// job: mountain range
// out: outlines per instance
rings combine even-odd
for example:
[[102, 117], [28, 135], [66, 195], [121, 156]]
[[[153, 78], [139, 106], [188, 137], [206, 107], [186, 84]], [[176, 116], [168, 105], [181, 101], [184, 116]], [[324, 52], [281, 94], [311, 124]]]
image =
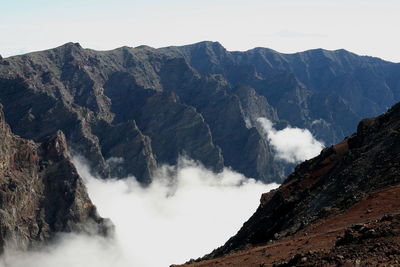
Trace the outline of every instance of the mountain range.
[[[330, 51], [319, 49], [286, 55], [263, 47], [243, 52], [230, 52], [216, 42], [203, 42], [192, 45], [155, 49], [147, 46], [123, 47], [109, 51], [98, 51], [82, 48], [78, 43], [69, 43], [53, 49], [0, 59], [0, 101], [2, 111], [0, 116], [0, 250], [11, 240], [17, 248], [31, 248], [44, 241], [49, 241], [59, 232], [86, 231], [85, 224], [95, 225], [100, 234], [107, 235], [113, 228], [109, 221], [99, 217], [71, 160], [71, 154], [78, 154], [87, 159], [93, 173], [104, 178], [134, 176], [144, 186], [151, 183], [154, 171], [163, 164], [175, 164], [181, 156], [186, 156], [217, 172], [226, 167], [266, 183], [274, 182], [283, 183], [279, 189], [263, 195], [258, 210], [228, 242], [194, 264], [200, 266], [216, 265], [259, 266], [275, 265], [282, 266], [345, 262], [378, 256], [385, 262], [395, 263], [399, 224], [398, 209], [399, 122], [400, 106], [395, 104], [387, 113], [376, 118], [359, 120], [378, 115], [400, 100], [400, 65], [372, 57], [360, 56], [344, 50]], [[267, 118], [279, 130], [289, 126], [307, 129], [328, 147], [317, 157], [297, 165], [280, 160], [258, 119]], [[380, 242], [384, 250], [372, 250], [373, 242]], [[364, 249], [357, 254], [351, 250]], [[320, 245], [324, 250], [314, 251]]]
[[72, 150], [88, 159], [93, 171], [105, 177], [122, 177], [133, 175], [144, 184], [150, 184], [153, 170], [161, 164], [174, 164], [181, 155], [187, 156], [218, 172], [226, 166], [247, 176], [266, 182], [282, 182], [292, 165], [276, 159], [274, 150], [257, 122], [258, 117], [268, 118], [279, 129], [290, 126], [309, 129], [317, 139], [329, 146], [351, 134], [360, 119], [381, 113], [400, 99], [400, 65], [371, 57], [359, 56], [344, 50], [329, 51], [320, 49], [293, 54], [284, 54], [265, 48], [257, 48], [243, 52], [229, 52], [218, 42], [202, 42], [191, 45], [156, 49], [147, 46], [123, 47], [109, 51], [97, 51], [82, 48], [78, 43], [69, 43], [53, 49], [0, 59], [0, 101], [3, 105], [6, 119], [14, 132], [22, 137], [41, 142], [48, 136], [59, 130], [63, 131]]

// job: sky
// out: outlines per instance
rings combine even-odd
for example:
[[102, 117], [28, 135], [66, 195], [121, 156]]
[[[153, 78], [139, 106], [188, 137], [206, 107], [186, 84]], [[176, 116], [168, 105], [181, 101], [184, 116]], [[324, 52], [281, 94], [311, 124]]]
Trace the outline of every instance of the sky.
[[292, 53], [317, 48], [323, 48], [331, 50], [343, 48], [361, 55], [377, 56], [390, 61], [400, 62], [400, 38], [397, 32], [397, 27], [400, 23], [400, 1], [396, 0], [167, 0], [9, 0], [0, 0], [1, 15], [0, 20], [0, 53], [3, 57], [55, 47], [68, 42], [79, 42], [83, 47], [99, 50], [109, 50], [117, 47], [147, 45], [157, 48], [172, 45], [182, 45], [207, 40], [219, 42], [229, 50], [243, 51], [256, 47], [267, 47], [285, 53]]

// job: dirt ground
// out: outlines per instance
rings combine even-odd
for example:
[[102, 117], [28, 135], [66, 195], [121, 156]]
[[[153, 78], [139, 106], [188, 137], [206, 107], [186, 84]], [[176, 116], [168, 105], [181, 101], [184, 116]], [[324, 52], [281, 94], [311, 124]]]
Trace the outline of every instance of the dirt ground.
[[[343, 213], [319, 220], [303, 229], [293, 236], [280, 239], [273, 243], [255, 247], [250, 247], [244, 250], [235, 252], [220, 258], [183, 265], [172, 265], [177, 266], [204, 267], [209, 266], [236, 266], [240, 267], [255, 266], [259, 267], [274, 266], [293, 266], [307, 266], [313, 266], [317, 264], [321, 266], [400, 266], [400, 230], [399, 223], [389, 225], [396, 234], [375, 236], [371, 239], [355, 244], [350, 244], [340, 247], [335, 246], [337, 239], [345, 235], [345, 230], [355, 225], [366, 225], [370, 228], [377, 229], [388, 222], [379, 219], [386, 215], [398, 215], [400, 211], [400, 186], [396, 186], [381, 191], [372, 193]], [[375, 252], [373, 248], [377, 242], [382, 249], [380, 256], [379, 247]]]

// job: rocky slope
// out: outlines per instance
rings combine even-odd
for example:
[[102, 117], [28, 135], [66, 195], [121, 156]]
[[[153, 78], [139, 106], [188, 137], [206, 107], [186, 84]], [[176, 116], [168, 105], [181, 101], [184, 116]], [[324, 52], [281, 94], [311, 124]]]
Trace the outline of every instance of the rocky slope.
[[217, 171], [226, 165], [246, 175], [266, 182], [282, 180], [285, 176], [285, 164], [274, 159], [274, 152], [256, 122], [258, 117], [266, 117], [282, 128], [288, 124], [309, 129], [321, 140], [330, 145], [353, 133], [357, 121], [364, 117], [378, 114], [400, 99], [400, 65], [369, 57], [362, 57], [343, 50], [334, 51], [314, 50], [293, 54], [282, 54], [269, 49], [258, 48], [244, 52], [229, 52], [218, 43], [203, 42], [192, 45], [157, 49], [145, 46], [133, 48], [124, 47], [109, 51], [96, 51], [82, 48], [79, 44], [69, 43], [57, 48], [4, 59], [0, 59], [0, 101], [3, 105], [7, 121], [15, 133], [38, 142], [58, 130], [62, 130], [72, 148], [89, 160], [94, 170], [104, 176], [124, 176], [132, 173], [142, 183], [149, 183], [155, 166], [163, 163], [174, 164], [178, 156], [184, 154], [203, 163], [207, 167]]
[[6, 245], [11, 248], [24, 249], [30, 248], [40, 242], [49, 240], [58, 232], [87, 231], [89, 226], [103, 234], [108, 231], [108, 221], [101, 218], [97, 215], [96, 209], [88, 197], [85, 187], [70, 158], [65, 137], [63, 133], [59, 131], [49, 137], [45, 138], [43, 144], [38, 144], [30, 140], [23, 139], [13, 134], [6, 123], [0, 105], [0, 236], [0, 252], [3, 252]]
[[238, 233], [225, 244], [208, 255], [203, 259], [211, 261], [200, 262], [194, 266], [258, 266], [266, 266], [274, 263], [279, 266], [340, 266], [344, 264], [370, 266], [377, 266], [381, 264], [399, 264], [398, 244], [400, 236], [400, 226], [399, 222], [400, 208], [400, 103], [394, 106], [386, 113], [376, 118], [364, 119], [359, 123], [357, 132], [340, 143], [323, 150], [320, 155], [297, 166], [295, 170], [279, 188], [262, 196], [260, 205], [255, 213], [243, 226]]

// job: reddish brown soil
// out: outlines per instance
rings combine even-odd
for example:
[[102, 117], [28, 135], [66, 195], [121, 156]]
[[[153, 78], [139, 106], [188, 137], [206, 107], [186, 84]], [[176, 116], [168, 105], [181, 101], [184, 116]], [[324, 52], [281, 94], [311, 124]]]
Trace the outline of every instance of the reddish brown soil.
[[[340, 248], [335, 247], [335, 243], [339, 237], [344, 235], [345, 230], [355, 224], [368, 224], [372, 227], [377, 227], [385, 222], [380, 223], [379, 219], [386, 215], [396, 215], [400, 213], [400, 186], [396, 186], [381, 191], [372, 193], [367, 197], [342, 213], [319, 220], [303, 229], [293, 236], [281, 239], [273, 243], [255, 247], [250, 247], [244, 250], [232, 253], [221, 258], [199, 262], [183, 266], [238, 266], [242, 267], [251, 266], [270, 266], [287, 261], [294, 257], [301, 257], [304, 266], [312, 266], [318, 263], [317, 259], [334, 255], [340, 261], [336, 264], [327, 262], [322, 265], [326, 266], [400, 266], [400, 252], [396, 254], [400, 247], [400, 234], [398, 235], [375, 237], [372, 242], [379, 242], [380, 247], [386, 247], [385, 251], [373, 253], [373, 247], [366, 252], [358, 251], [361, 246], [367, 246], [368, 242], [364, 244], [357, 244], [350, 248], [346, 247]], [[347, 259], [343, 256], [338, 254], [342, 249], [343, 255], [347, 255]], [[391, 250], [395, 251], [394, 255], [389, 255]], [[315, 256], [314, 263], [312, 254], [321, 256], [319, 257]], [[400, 228], [397, 223], [395, 228]], [[399, 234], [400, 229], [395, 229]]]

